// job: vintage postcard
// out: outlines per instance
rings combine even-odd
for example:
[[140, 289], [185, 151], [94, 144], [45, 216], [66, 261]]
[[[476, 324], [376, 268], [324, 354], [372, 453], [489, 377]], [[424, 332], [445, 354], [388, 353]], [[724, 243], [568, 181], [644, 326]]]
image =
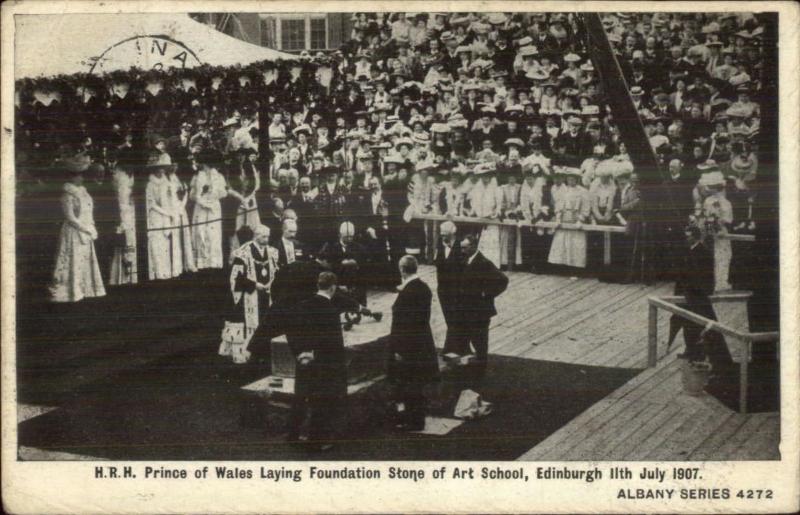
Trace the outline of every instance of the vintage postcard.
[[798, 5], [790, 2], [295, 2], [16, 1], [2, 4], [2, 505], [8, 513], [657, 513], [797, 512], [800, 501], [798, 446], [798, 39]]

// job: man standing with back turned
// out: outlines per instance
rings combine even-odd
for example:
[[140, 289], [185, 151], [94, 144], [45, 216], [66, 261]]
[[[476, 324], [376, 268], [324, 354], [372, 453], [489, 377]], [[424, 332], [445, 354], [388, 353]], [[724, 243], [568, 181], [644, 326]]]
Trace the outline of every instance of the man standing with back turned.
[[465, 261], [459, 282], [457, 312], [459, 331], [466, 349], [471, 344], [475, 351], [477, 375], [480, 379], [485, 375], [488, 358], [489, 325], [492, 317], [497, 314], [494, 299], [506, 290], [508, 283], [508, 278], [490, 261], [479, 251], [477, 237], [471, 234], [461, 240], [460, 245]]
[[434, 341], [430, 325], [432, 294], [431, 290], [417, 275], [418, 263], [413, 256], [406, 255], [399, 261], [399, 268], [402, 279], [398, 295], [392, 307], [392, 323], [389, 344], [390, 361], [388, 369], [390, 379], [395, 387], [395, 398], [400, 416], [397, 422], [397, 429], [417, 431], [425, 428], [425, 408], [426, 400], [423, 393], [424, 386], [438, 377], [439, 370]]
[[295, 397], [292, 415], [290, 439], [300, 439], [300, 431], [307, 409], [310, 413], [308, 440], [317, 445], [319, 450], [330, 450], [336, 431], [336, 422], [346, 401], [347, 383], [346, 357], [339, 310], [332, 301], [337, 289], [337, 278], [333, 272], [321, 272], [318, 278], [316, 295], [300, 303], [299, 309], [305, 324], [290, 344], [297, 360], [295, 383]]

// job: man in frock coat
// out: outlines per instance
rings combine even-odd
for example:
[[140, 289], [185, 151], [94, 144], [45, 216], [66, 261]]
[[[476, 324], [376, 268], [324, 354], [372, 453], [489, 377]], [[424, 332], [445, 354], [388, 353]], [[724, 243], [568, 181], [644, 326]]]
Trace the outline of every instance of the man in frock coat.
[[392, 322], [389, 340], [389, 355], [388, 376], [395, 388], [395, 399], [398, 409], [397, 429], [416, 431], [424, 429], [426, 401], [423, 391], [425, 385], [437, 378], [439, 371], [435, 346], [430, 324], [432, 293], [429, 287], [417, 275], [418, 263], [413, 256], [406, 255], [399, 261], [399, 268], [402, 279], [398, 295], [392, 307]]
[[443, 354], [453, 353], [462, 355], [468, 352], [457, 336], [457, 309], [458, 289], [463, 263], [460, 246], [457, 240], [457, 228], [453, 222], [447, 221], [440, 225], [440, 239], [435, 258], [435, 263], [437, 279], [437, 294], [447, 327], [447, 331], [443, 349]]
[[461, 250], [465, 260], [459, 281], [457, 303], [457, 315], [460, 337], [465, 348], [473, 347], [475, 352], [477, 377], [484, 377], [488, 360], [489, 325], [492, 317], [497, 314], [494, 299], [506, 290], [508, 283], [508, 278], [478, 250], [478, 237], [471, 234], [463, 238], [460, 243]]
[[[297, 360], [294, 399], [290, 425], [290, 440], [301, 440], [305, 438], [319, 450], [329, 450], [336, 436], [337, 424], [346, 401], [347, 385], [347, 375], [346, 356], [339, 310], [333, 301], [337, 286], [336, 274], [324, 271], [318, 277], [316, 294], [298, 305], [298, 314], [303, 317], [304, 323], [289, 341], [291, 349]], [[307, 412], [309, 416], [308, 434], [304, 436], [301, 431]]]

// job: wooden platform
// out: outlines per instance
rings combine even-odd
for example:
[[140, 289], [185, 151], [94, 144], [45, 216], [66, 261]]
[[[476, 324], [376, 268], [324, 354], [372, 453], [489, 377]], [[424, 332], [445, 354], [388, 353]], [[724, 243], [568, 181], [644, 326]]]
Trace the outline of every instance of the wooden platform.
[[[671, 284], [641, 285], [605, 284], [592, 279], [512, 272], [508, 289], [497, 301], [498, 315], [493, 319], [490, 334], [490, 353], [523, 358], [583, 365], [644, 369], [642, 373], [579, 415], [545, 440], [518, 458], [524, 460], [779, 460], [780, 418], [778, 413], [739, 415], [710, 396], [692, 397], [683, 393], [680, 376], [680, 361], [675, 357], [683, 348], [682, 335], [667, 354], [665, 340], [668, 330], [668, 316], [662, 312], [659, 316], [659, 365], [646, 370], [648, 296], [672, 294]], [[746, 328], [747, 318], [745, 305], [728, 303], [715, 306], [719, 320], [735, 328]], [[390, 316], [396, 293], [375, 291], [369, 295], [369, 307]], [[433, 333], [438, 346], [443, 345], [446, 328], [439, 305], [435, 299], [432, 316]], [[19, 455], [34, 459], [80, 459], [84, 457], [66, 457], [36, 449], [22, 448]], [[18, 405], [19, 421], [42, 414], [50, 408]], [[436, 281], [434, 267], [422, 266], [419, 274], [435, 291]]]
[[[659, 366], [646, 370], [519, 458], [525, 460], [779, 460], [780, 418], [779, 413], [737, 414], [709, 395], [693, 397], [683, 393], [680, 372], [681, 361], [676, 357], [683, 347], [681, 334], [667, 354], [668, 316], [662, 312], [659, 316]], [[588, 365], [645, 369], [647, 350], [647, 296], [672, 294], [672, 284], [640, 285], [605, 284], [594, 280], [511, 272], [509, 289], [497, 300], [498, 316], [493, 319], [490, 335], [490, 353], [526, 358]], [[719, 320], [733, 327], [746, 329], [746, 306], [741, 303], [715, 305]], [[369, 306], [389, 312], [395, 295], [383, 292], [371, 297]], [[432, 323], [437, 344], [444, 341], [445, 326], [438, 304], [434, 308]], [[421, 266], [420, 276], [435, 289], [435, 269]]]

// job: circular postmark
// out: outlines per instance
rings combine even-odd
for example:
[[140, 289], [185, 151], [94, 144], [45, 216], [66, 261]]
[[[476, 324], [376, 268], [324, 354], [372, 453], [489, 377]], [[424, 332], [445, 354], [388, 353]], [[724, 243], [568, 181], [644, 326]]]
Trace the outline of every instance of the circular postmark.
[[105, 50], [95, 61], [88, 72], [99, 76], [114, 70], [126, 70], [134, 67], [144, 70], [155, 70], [159, 69], [195, 67], [202, 64], [197, 55], [183, 43], [165, 35], [143, 35], [127, 38], [117, 43]]

